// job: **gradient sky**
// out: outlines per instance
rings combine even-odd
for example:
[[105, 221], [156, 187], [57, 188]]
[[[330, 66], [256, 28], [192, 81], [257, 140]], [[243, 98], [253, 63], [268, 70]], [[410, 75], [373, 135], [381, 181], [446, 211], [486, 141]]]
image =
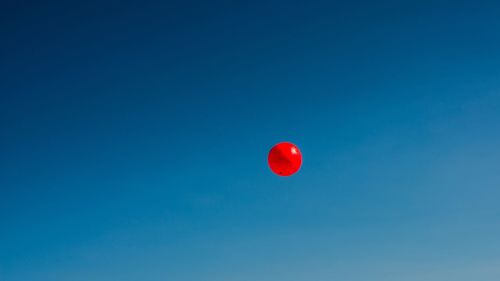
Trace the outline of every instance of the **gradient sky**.
[[[329, 281], [333, 280], [354, 281], [499, 281], [500, 277], [500, 6], [499, 1], [424, 1], [316, 2], [296, 3], [289, 1], [184, 1], [157, 3], [146, 1], [37, 1], [33, 3], [2, 1], [0, 13], [0, 281], [161, 281]], [[267, 169], [267, 151], [279, 141], [294, 141], [301, 149], [305, 160], [299, 173], [289, 178], [276, 177]]]

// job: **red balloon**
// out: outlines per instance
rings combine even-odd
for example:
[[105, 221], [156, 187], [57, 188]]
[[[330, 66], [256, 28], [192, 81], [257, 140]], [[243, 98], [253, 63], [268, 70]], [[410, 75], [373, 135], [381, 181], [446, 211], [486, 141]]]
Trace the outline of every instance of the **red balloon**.
[[268, 163], [271, 170], [275, 173], [280, 176], [290, 176], [297, 172], [300, 168], [302, 163], [302, 155], [300, 151], [297, 146], [291, 143], [287, 142], [282, 142], [277, 144], [269, 151], [268, 158]]

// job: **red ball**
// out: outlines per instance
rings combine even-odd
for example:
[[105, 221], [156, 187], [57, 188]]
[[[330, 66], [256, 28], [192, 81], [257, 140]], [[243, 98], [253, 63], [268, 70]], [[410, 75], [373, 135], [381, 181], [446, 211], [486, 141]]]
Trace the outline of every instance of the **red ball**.
[[282, 142], [277, 144], [269, 151], [268, 158], [268, 163], [271, 170], [275, 173], [280, 176], [290, 176], [297, 172], [300, 168], [302, 163], [302, 155], [300, 151], [297, 146], [291, 143], [287, 142]]

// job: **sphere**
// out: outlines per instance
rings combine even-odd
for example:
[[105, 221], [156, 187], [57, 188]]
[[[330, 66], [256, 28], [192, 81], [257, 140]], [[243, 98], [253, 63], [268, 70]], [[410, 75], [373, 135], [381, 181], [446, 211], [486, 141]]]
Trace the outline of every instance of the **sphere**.
[[297, 146], [291, 143], [287, 142], [281, 142], [272, 147], [268, 155], [268, 164], [271, 170], [276, 174], [280, 176], [290, 176], [297, 172], [300, 168], [302, 163], [302, 155], [300, 151]]

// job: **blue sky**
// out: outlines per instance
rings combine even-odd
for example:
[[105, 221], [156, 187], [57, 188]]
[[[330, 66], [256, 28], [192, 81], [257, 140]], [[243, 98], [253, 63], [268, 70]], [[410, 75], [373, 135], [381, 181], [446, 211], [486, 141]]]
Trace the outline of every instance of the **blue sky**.
[[[477, 1], [356, 2], [310, 1], [303, 3], [284, 1], [169, 2], [87, 1], [80, 3], [16, 3], [7, 0], [0, 8], [0, 57], [0, 281], [118, 280], [295, 281], [325, 280], [436, 281], [500, 280], [500, 269], [500, 64], [500, 4]], [[266, 161], [269, 148], [280, 141], [292, 141], [300, 147], [305, 161], [299, 173], [287, 179], [270, 173]]]

